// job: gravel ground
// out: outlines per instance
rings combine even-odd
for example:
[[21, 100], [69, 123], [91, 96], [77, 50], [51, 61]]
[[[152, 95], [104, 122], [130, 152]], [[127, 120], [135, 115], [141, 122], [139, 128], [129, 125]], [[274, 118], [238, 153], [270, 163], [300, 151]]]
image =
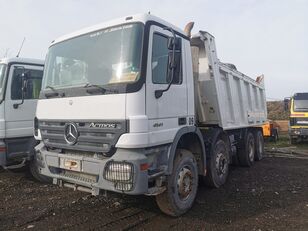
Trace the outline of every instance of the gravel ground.
[[194, 206], [187, 214], [178, 218], [172, 218], [160, 213], [153, 197], [139, 196], [124, 196], [117, 194], [110, 194], [106, 197], [102, 196], [94, 197], [87, 194], [56, 186], [37, 183], [26, 173], [11, 173], [0, 170], [0, 230], [145, 230], [308, 230], [308, 158], [281, 157], [281, 152], [277, 157], [271, 152], [271, 157], [267, 157], [250, 168], [233, 167], [226, 185], [219, 189], [209, 189], [203, 186], [199, 188], [198, 195]]

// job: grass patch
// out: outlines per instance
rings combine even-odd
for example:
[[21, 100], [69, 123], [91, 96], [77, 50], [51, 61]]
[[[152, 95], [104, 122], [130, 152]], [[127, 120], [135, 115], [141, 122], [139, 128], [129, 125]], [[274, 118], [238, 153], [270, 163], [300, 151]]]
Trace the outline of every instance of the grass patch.
[[287, 134], [281, 134], [279, 136], [279, 140], [277, 142], [269, 141], [271, 140], [266, 140], [265, 145], [268, 148], [281, 148], [290, 147], [295, 148], [301, 150], [308, 150], [308, 142], [302, 142], [295, 145], [291, 145], [289, 135]]

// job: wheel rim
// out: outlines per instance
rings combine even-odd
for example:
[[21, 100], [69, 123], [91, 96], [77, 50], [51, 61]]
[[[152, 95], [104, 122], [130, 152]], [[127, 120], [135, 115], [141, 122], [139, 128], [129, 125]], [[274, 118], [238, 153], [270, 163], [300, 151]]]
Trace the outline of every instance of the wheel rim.
[[252, 139], [249, 140], [248, 149], [248, 153], [249, 159], [252, 163], [254, 159], [254, 144]]
[[226, 171], [227, 171], [227, 167], [228, 165], [226, 156], [221, 152], [216, 155], [215, 165], [217, 174], [220, 177], [224, 175], [225, 175]]
[[193, 188], [194, 178], [192, 172], [188, 166], [183, 166], [179, 172], [177, 182], [177, 186], [179, 198], [183, 201], [183, 200], [187, 200], [191, 194]]

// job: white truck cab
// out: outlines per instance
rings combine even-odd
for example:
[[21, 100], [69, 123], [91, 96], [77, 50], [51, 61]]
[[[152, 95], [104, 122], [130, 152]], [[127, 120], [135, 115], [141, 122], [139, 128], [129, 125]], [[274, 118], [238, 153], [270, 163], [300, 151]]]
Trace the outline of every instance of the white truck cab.
[[55, 184], [90, 192], [95, 196], [103, 190], [129, 194], [139, 194], [154, 195], [161, 210], [170, 215], [177, 216], [186, 212], [193, 204], [197, 191], [198, 177], [205, 178], [209, 185], [217, 188], [226, 181], [231, 160], [239, 157], [241, 165], [251, 166], [255, 159], [261, 159], [263, 150], [263, 137], [259, 126], [266, 120], [265, 96], [263, 81], [257, 82], [237, 71], [234, 65], [224, 64], [218, 60], [213, 36], [203, 31], [191, 38], [190, 33], [193, 24], [188, 25], [186, 32], [155, 16], [148, 14], [127, 17], [94, 26], [62, 37], [53, 41], [48, 52], [41, 91], [37, 106], [35, 134], [40, 143], [36, 148], [36, 154], [41, 173], [52, 178]]
[[36, 106], [40, 91], [43, 74], [44, 61], [42, 60], [23, 58], [5, 58], [0, 60], [0, 166], [9, 169], [14, 169], [22, 167], [33, 160], [34, 147], [37, 143], [33, 135], [33, 123], [35, 115]]

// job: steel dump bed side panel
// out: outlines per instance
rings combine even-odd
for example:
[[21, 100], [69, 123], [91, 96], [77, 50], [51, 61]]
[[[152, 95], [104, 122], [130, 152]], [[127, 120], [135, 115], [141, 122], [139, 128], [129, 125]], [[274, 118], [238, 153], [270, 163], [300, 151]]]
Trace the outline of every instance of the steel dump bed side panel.
[[261, 125], [266, 121], [267, 116], [265, 91], [263, 78], [259, 78], [258, 82], [238, 71], [234, 65], [221, 63], [217, 57], [214, 37], [208, 33], [201, 31], [198, 35], [193, 37], [191, 41], [194, 76], [194, 80], [196, 109], [197, 120], [200, 125], [218, 125], [226, 130]]

